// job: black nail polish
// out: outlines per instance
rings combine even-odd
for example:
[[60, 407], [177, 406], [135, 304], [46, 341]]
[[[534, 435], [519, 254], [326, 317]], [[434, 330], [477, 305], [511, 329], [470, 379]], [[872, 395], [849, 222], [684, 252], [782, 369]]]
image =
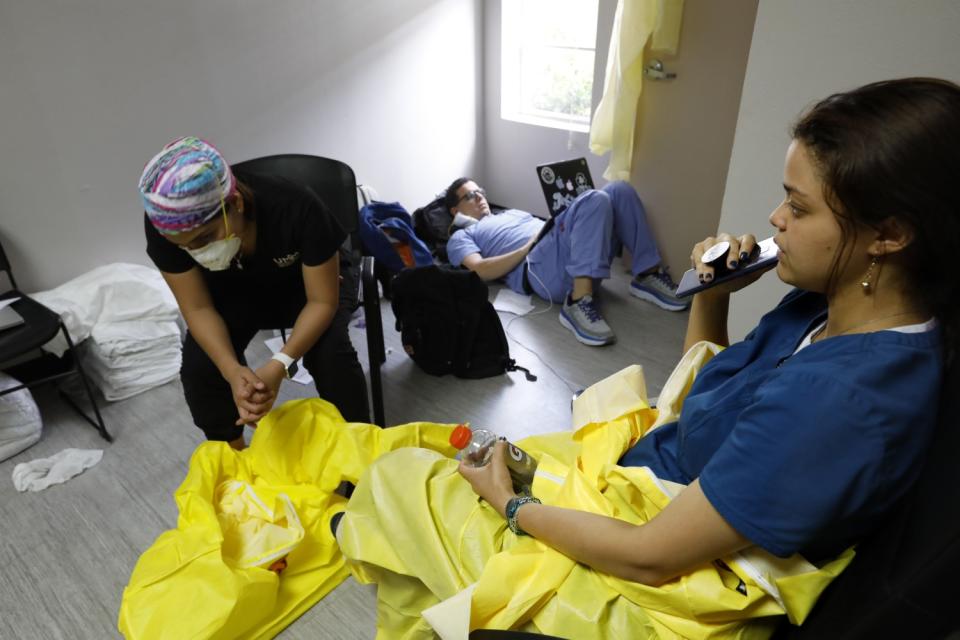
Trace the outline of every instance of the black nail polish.
[[699, 273], [701, 274], [698, 274], [699, 278], [699, 280], [702, 284], [703, 281], [704, 283], [705, 277], [703, 273]]
[[704, 274], [704, 279], [705, 281], [709, 281], [712, 280], [713, 276], [714, 275], [707, 273], [709, 274]]
[[738, 265], [738, 261], [734, 260], [729, 263], [729, 268], [732, 269], [736, 269]]
[[746, 251], [740, 253], [739, 258], [740, 261], [745, 261], [749, 256], [749, 255]]

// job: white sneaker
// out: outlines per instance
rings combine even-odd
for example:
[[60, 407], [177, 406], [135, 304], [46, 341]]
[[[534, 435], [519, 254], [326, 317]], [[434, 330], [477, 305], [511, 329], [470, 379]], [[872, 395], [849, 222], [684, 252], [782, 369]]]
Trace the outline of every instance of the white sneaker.
[[601, 346], [613, 343], [616, 339], [614, 334], [599, 312], [591, 296], [587, 295], [574, 302], [569, 302], [569, 296], [562, 306], [559, 316], [560, 323], [572, 332], [578, 341], [589, 346]]

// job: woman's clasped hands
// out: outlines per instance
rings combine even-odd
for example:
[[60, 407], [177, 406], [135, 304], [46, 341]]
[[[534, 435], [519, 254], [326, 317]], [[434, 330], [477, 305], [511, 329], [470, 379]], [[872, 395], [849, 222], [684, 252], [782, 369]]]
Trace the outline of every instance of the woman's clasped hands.
[[228, 380], [237, 409], [239, 417], [236, 422], [238, 426], [248, 424], [255, 427], [257, 422], [265, 416], [271, 409], [276, 399], [278, 390], [284, 375], [283, 367], [276, 362], [272, 360], [255, 372], [248, 367], [239, 364], [230, 374]]

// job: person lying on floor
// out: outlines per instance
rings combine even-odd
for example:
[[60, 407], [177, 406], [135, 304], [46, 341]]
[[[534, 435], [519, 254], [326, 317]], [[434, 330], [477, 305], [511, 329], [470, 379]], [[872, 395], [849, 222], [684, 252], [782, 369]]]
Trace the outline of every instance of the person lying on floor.
[[613, 182], [598, 190], [590, 190], [581, 194], [555, 219], [555, 223], [541, 235], [545, 221], [521, 210], [511, 209], [492, 215], [485, 191], [470, 178], [462, 177], [452, 182], [446, 191], [445, 205], [456, 223], [465, 226], [453, 232], [447, 244], [447, 254], [451, 265], [468, 267], [486, 281], [504, 278], [508, 287], [519, 293], [535, 293], [542, 298], [562, 304], [559, 320], [583, 345], [600, 346], [613, 343], [616, 337], [598, 310], [594, 289], [595, 283], [609, 277], [615, 241], [619, 240], [630, 252], [634, 278], [629, 288], [631, 294], [668, 310], [677, 311], [687, 310], [689, 303], [675, 296], [676, 285], [661, 267], [661, 259], [646, 220], [645, 210], [635, 190], [627, 182]]
[[[812, 561], [833, 557], [872, 531], [916, 480], [933, 431], [945, 361], [955, 350], [960, 282], [951, 267], [960, 250], [960, 215], [953, 191], [960, 168], [960, 86], [936, 79], [903, 79], [875, 83], [825, 98], [807, 111], [793, 128], [783, 173], [784, 199], [769, 216], [779, 250], [776, 271], [782, 281], [795, 287], [743, 341], [726, 347], [698, 373], [677, 421], [663, 425], [639, 440], [618, 460], [622, 467], [647, 466], [660, 478], [686, 487], [646, 524], [638, 525], [610, 517], [528, 501], [515, 494], [499, 443], [491, 463], [478, 469], [461, 463], [459, 470], [478, 496], [509, 521], [512, 530], [527, 534], [591, 568], [627, 580], [655, 586], [753, 544], [781, 558], [797, 553]], [[757, 280], [756, 273], [699, 292], [693, 301], [684, 350], [703, 340], [728, 346], [726, 325], [731, 293]], [[734, 269], [755, 247], [755, 236], [721, 234], [695, 245], [690, 259], [705, 283], [713, 279], [714, 270], [700, 259], [717, 241], [729, 241], [728, 266]], [[486, 559], [460, 559], [470, 567]], [[390, 534], [417, 537], [417, 530]]]

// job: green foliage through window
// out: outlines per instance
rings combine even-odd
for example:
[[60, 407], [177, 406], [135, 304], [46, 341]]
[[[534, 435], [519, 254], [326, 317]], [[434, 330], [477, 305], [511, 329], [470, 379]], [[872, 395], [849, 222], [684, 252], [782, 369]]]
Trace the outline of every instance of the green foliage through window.
[[597, 15], [597, 0], [502, 0], [501, 116], [506, 119], [584, 131], [588, 130], [591, 113], [594, 70]]

